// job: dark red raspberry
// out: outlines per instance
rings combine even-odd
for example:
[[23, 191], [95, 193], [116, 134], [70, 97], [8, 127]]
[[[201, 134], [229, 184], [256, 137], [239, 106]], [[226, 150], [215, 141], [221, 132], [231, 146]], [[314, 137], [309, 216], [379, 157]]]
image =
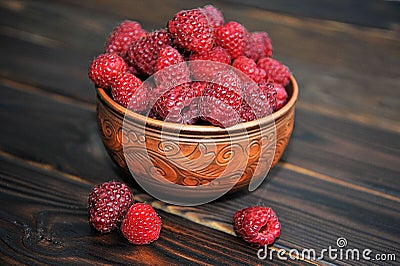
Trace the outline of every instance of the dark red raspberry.
[[102, 233], [107, 233], [118, 227], [133, 202], [133, 197], [129, 188], [123, 183], [115, 181], [110, 181], [93, 187], [90, 193], [88, 201], [89, 207], [89, 223], [93, 228]]
[[180, 85], [168, 90], [161, 95], [156, 102], [154, 108], [157, 113], [166, 121], [187, 124], [192, 124], [197, 121], [198, 116], [199, 118], [198, 103], [199, 97], [207, 85], [207, 83], [203, 82], [191, 82]]
[[191, 81], [190, 80], [190, 72], [188, 66], [187, 66], [183, 57], [176, 49], [170, 46], [165, 46], [160, 52], [157, 62], [156, 69], [157, 72], [154, 77], [157, 85], [171, 88], [177, 85]]
[[227, 50], [230, 54], [232, 58], [236, 58], [242, 54], [243, 56], [246, 45], [246, 38], [249, 34], [244, 26], [236, 22], [231, 21], [226, 24], [225, 25], [215, 29], [215, 36], [217, 45], [218, 45]]
[[241, 107], [240, 115], [242, 122], [246, 122], [261, 118], [267, 116], [273, 112], [273, 107], [269, 105], [271, 104], [271, 99], [267, 97], [262, 88], [253, 83], [248, 85], [244, 92], [244, 100]]
[[213, 46], [214, 41], [213, 28], [208, 19], [204, 11], [200, 9], [194, 9], [192, 10], [184, 10], [177, 13], [168, 23], [168, 30], [172, 37], [175, 44], [186, 50], [196, 52], [202, 52], [210, 50]]
[[211, 24], [214, 28], [220, 27], [220, 26], [224, 25], [224, 18], [220, 10], [219, 10], [215, 7], [212, 5], [207, 5], [202, 8], [205, 12]]
[[273, 83], [276, 93], [276, 106], [275, 111], [279, 110], [280, 109], [285, 105], [287, 101], [288, 95], [286, 91], [284, 86], [280, 84], [276, 83], [274, 85]]
[[124, 58], [126, 57], [127, 52], [130, 47], [132, 43], [141, 37], [146, 35], [146, 31], [142, 29], [141, 25], [138, 22], [126, 20], [117, 26], [110, 34], [107, 39], [105, 47], [105, 51], [108, 53], [115, 53]]
[[[200, 61], [190, 64], [192, 74], [195, 79], [200, 80], [209, 81], [217, 75], [217, 73], [222, 71], [227, 68], [218, 64], [219, 63], [230, 65], [231, 61], [231, 57], [227, 51], [221, 47], [218, 46], [213, 48], [209, 51], [202, 53], [194, 53], [190, 55], [189, 60], [192, 61]], [[213, 63], [217, 61], [218, 63]]]
[[284, 86], [285, 86], [289, 83], [290, 79], [290, 70], [284, 65], [280, 62], [272, 58], [267, 57], [265, 58], [261, 58], [257, 63], [258, 67], [265, 70], [265, 71], [267, 75], [266, 80], [282, 84]]
[[266, 76], [266, 74], [264, 70], [257, 67], [257, 64], [251, 59], [245, 56], [239, 56], [233, 61], [232, 66], [238, 69], [257, 83], [261, 83], [260, 82], [265, 80]]
[[121, 227], [121, 231], [124, 237], [131, 243], [139, 245], [148, 244], [158, 239], [159, 237], [162, 225], [162, 221], [156, 212], [149, 204], [143, 203], [136, 203], [131, 206], [122, 222]]
[[229, 127], [234, 125], [239, 122], [240, 115], [239, 111], [243, 100], [241, 94], [235, 89], [230, 87], [226, 87], [215, 83], [211, 83], [203, 92], [199, 103], [200, 115], [202, 119], [211, 123], [214, 125], [222, 127]]
[[280, 232], [281, 226], [275, 213], [271, 208], [258, 206], [254, 206], [237, 211], [234, 216], [233, 219], [234, 228], [237, 234], [241, 237], [247, 242], [258, 245], [262, 246], [271, 244], [280, 236]]
[[267, 98], [269, 103], [269, 107], [272, 108], [273, 112], [277, 110], [277, 92], [275, 88], [275, 84], [270, 82], [263, 82], [259, 84], [259, 87]]
[[128, 51], [127, 58], [131, 66], [135, 67], [141, 74], [148, 76], [154, 74], [156, 70], [156, 66], [160, 50], [166, 46], [171, 44], [171, 39], [169, 33], [165, 30], [158, 30], [148, 33], [143, 37], [132, 43], [131, 47]]
[[271, 57], [272, 55], [272, 47], [271, 40], [268, 35], [267, 32], [252, 32], [247, 40], [246, 48], [244, 52], [245, 55], [250, 58], [257, 62], [260, 58], [267, 57]]
[[129, 109], [137, 112], [141, 112], [147, 109], [147, 91], [145, 86], [142, 86], [142, 81], [134, 75], [128, 72], [126, 72], [118, 77], [115, 81], [111, 87], [112, 88], [111, 92], [114, 100], [123, 106]]
[[100, 55], [93, 60], [89, 68], [88, 75], [89, 77], [94, 83], [97, 87], [105, 88], [109, 88], [117, 77], [122, 73], [128, 71], [128, 66], [121, 57], [115, 54], [106, 53]]

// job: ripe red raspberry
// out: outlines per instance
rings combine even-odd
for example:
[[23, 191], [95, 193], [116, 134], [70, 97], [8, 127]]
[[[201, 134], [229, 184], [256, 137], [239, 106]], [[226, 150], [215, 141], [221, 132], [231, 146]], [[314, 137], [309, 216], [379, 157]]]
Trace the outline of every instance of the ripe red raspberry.
[[131, 47], [128, 51], [127, 58], [131, 66], [135, 67], [141, 74], [149, 76], [154, 74], [160, 50], [167, 45], [171, 45], [171, 39], [169, 33], [165, 30], [158, 30], [148, 33], [143, 37], [132, 43]]
[[102, 233], [106, 233], [116, 228], [117, 228], [133, 202], [133, 197], [129, 188], [123, 183], [115, 181], [110, 181], [93, 187], [90, 192], [88, 201], [89, 205], [89, 223], [93, 228]]
[[147, 109], [147, 93], [146, 86], [142, 86], [142, 81], [134, 75], [128, 72], [126, 72], [118, 77], [112, 85], [111, 88], [112, 88], [111, 92], [114, 100], [123, 106], [129, 109], [137, 112], [141, 112]]
[[285, 86], [289, 83], [290, 79], [290, 72], [288, 68], [284, 65], [278, 61], [272, 58], [267, 57], [265, 58], [261, 58], [257, 63], [258, 67], [265, 70], [265, 71], [267, 75], [266, 80], [282, 84], [284, 86]]
[[276, 92], [276, 106], [275, 111], [279, 110], [280, 109], [285, 105], [287, 101], [288, 95], [286, 91], [284, 86], [278, 83], [274, 83], [274, 88]]
[[259, 83], [264, 80], [265, 80], [266, 76], [266, 72], [262, 69], [258, 68], [256, 63], [251, 59], [245, 56], [239, 56], [233, 61], [232, 66], [238, 69], [257, 83]]
[[[226, 64], [226, 65], [230, 65], [231, 61], [231, 57], [227, 51], [221, 47], [218, 46], [213, 48], [209, 51], [202, 53], [194, 53], [190, 55], [189, 60], [192, 61], [196, 61], [203, 60], [200, 62], [196, 62], [190, 64], [192, 74], [195, 79], [200, 80], [209, 81], [216, 76], [218, 72], [222, 71], [227, 68], [219, 64], [218, 63]], [[219, 62], [215, 64], [214, 62]]]
[[157, 85], [171, 88], [177, 85], [190, 81], [190, 72], [188, 68], [182, 55], [174, 48], [170, 46], [166, 46], [160, 51], [156, 66], [156, 70], [155, 79]]
[[231, 21], [226, 24], [225, 25], [215, 29], [215, 36], [217, 45], [221, 46], [221, 47], [226, 49], [230, 54], [232, 58], [236, 58], [242, 54], [243, 56], [246, 45], [246, 38], [249, 34], [244, 26], [236, 22]]
[[175, 44], [186, 50], [196, 52], [202, 52], [210, 50], [213, 46], [214, 41], [213, 28], [208, 19], [204, 11], [200, 9], [194, 9], [192, 10], [184, 10], [177, 13], [168, 23], [168, 30], [172, 37]]
[[121, 231], [124, 237], [131, 243], [139, 245], [148, 244], [158, 239], [162, 226], [162, 222], [160, 218], [155, 211], [149, 204], [141, 203], [136, 203], [131, 206], [122, 222], [121, 227]]
[[269, 107], [272, 108], [273, 112], [277, 110], [277, 92], [275, 88], [275, 84], [270, 82], [263, 82], [259, 84], [259, 88], [263, 91], [264, 94], [267, 98], [269, 103]]
[[280, 230], [281, 226], [275, 213], [271, 208], [258, 206], [254, 206], [240, 210], [236, 212], [233, 218], [233, 222], [236, 233], [246, 241], [253, 244], [260, 245], [269, 245], [273, 243], [276, 238], [280, 236]]
[[271, 104], [271, 97], [267, 97], [268, 94], [264, 94], [264, 90], [255, 84], [250, 84], [244, 91], [244, 97], [243, 95], [244, 100], [241, 107], [240, 112], [241, 121], [246, 122], [261, 118], [267, 116], [273, 112], [273, 107], [269, 104]]
[[215, 7], [212, 5], [207, 5], [202, 8], [205, 12], [211, 24], [214, 28], [220, 27], [220, 26], [224, 25], [224, 18], [220, 10], [219, 10]]
[[229, 127], [234, 125], [239, 122], [240, 115], [239, 111], [243, 100], [241, 94], [235, 89], [231, 87], [226, 87], [216, 83], [212, 83], [203, 91], [201, 99], [199, 105], [200, 115], [202, 119], [209, 122], [214, 125], [222, 127]]
[[196, 122], [199, 116], [198, 105], [198, 98], [206, 87], [208, 83], [202, 82], [191, 82], [180, 85], [168, 90], [161, 95], [156, 102], [154, 108], [157, 113], [166, 121], [178, 123], [188, 124], [192, 124]]
[[261, 58], [266, 57], [271, 57], [272, 55], [272, 47], [271, 40], [268, 35], [267, 32], [255, 32], [251, 33], [247, 41], [246, 50], [245, 48], [244, 54], [255, 61], [257, 61]]
[[110, 34], [107, 39], [105, 47], [105, 51], [108, 53], [115, 53], [124, 58], [126, 57], [127, 52], [130, 47], [132, 43], [141, 37], [146, 35], [146, 31], [142, 29], [141, 25], [138, 22], [126, 20], [117, 26]]
[[128, 66], [121, 57], [115, 54], [106, 53], [100, 55], [93, 60], [89, 68], [88, 75], [89, 77], [94, 83], [97, 87], [106, 88], [110, 87], [114, 81], [120, 74], [125, 72], [128, 70]]

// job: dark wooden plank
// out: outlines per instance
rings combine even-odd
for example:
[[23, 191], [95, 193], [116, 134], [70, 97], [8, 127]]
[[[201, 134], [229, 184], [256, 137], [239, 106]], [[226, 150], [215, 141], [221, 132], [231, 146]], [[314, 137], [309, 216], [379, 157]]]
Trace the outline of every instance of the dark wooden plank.
[[299, 17], [306, 17], [327, 20], [339, 21], [341, 22], [364, 26], [390, 29], [398, 26], [400, 22], [400, 6], [396, 1], [356, 0], [323, 1], [319, 0], [308, 0], [304, 1], [288, 0], [268, 0], [264, 1], [256, 0], [243, 1], [239, 0], [222, 0], [222, 2], [231, 3], [240, 6], [246, 5], [271, 11], [293, 15]]
[[[188, 221], [160, 210], [158, 212], [162, 218], [163, 226], [159, 240], [150, 245], [142, 246], [136, 246], [128, 243], [117, 231], [106, 235], [100, 235], [92, 230], [87, 221], [87, 195], [92, 185], [73, 180], [62, 174], [33, 166], [14, 159], [0, 156], [0, 200], [7, 203], [0, 207], [1, 226], [0, 233], [0, 249], [2, 261], [10, 264], [39, 265], [84, 264], [114, 264], [155, 265], [177, 264], [184, 265], [257, 265], [260, 261], [257, 257], [258, 248], [247, 245], [233, 236]], [[275, 265], [285, 264], [276, 259]]]

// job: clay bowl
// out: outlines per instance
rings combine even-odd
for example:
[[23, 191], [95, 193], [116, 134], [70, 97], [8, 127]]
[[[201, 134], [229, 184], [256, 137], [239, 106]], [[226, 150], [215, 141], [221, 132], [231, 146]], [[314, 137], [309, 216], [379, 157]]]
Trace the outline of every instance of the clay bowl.
[[293, 129], [294, 121], [295, 105], [298, 95], [298, 87], [295, 79], [292, 75], [291, 81], [286, 88], [289, 96], [287, 104], [272, 115], [225, 129], [213, 126], [199, 125], [183, 125], [155, 120], [128, 110], [117, 103], [112, 99], [107, 91], [101, 88], [97, 88], [97, 120], [101, 138], [110, 156], [118, 166], [135, 177], [137, 182], [140, 177], [140, 184], [146, 183], [158, 186], [163, 191], [163, 184], [174, 184], [185, 187], [208, 187], [209, 191], [236, 191], [246, 187], [252, 182], [257, 185], [262, 182], [269, 170], [278, 162], [288, 143]]

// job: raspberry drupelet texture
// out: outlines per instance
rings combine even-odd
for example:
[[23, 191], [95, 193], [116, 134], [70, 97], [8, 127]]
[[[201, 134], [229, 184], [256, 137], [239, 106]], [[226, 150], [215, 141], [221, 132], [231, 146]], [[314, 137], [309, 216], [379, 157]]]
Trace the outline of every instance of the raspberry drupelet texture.
[[209, 122], [214, 125], [222, 127], [229, 127], [233, 125], [237, 124], [240, 118], [240, 109], [243, 99], [240, 93], [235, 89], [231, 87], [226, 87], [216, 83], [211, 83], [203, 92], [200, 101], [199, 105], [200, 115], [202, 119]]
[[290, 70], [284, 65], [280, 62], [275, 59], [267, 57], [263, 58], [262, 58], [257, 62], [257, 66], [265, 71], [267, 75], [266, 78], [267, 81], [271, 81], [273, 82], [282, 84], [284, 86], [288, 85], [290, 80]]
[[90, 192], [88, 201], [89, 207], [89, 223], [93, 228], [102, 233], [107, 233], [118, 227], [127, 212], [133, 201], [133, 197], [129, 188], [123, 183], [115, 181], [110, 181], [93, 187]]
[[124, 72], [128, 71], [128, 67], [123, 58], [115, 54], [106, 53], [100, 55], [94, 59], [89, 67], [88, 75], [89, 77], [97, 87], [105, 88], [109, 88], [117, 77]]
[[273, 106], [270, 105], [276, 102], [265, 94], [262, 88], [253, 83], [248, 85], [244, 91], [243, 96], [244, 100], [241, 107], [240, 112], [240, 117], [242, 122], [246, 122], [261, 118], [267, 116], [273, 112]]
[[266, 72], [262, 69], [258, 68], [256, 62], [253, 60], [245, 56], [239, 56], [233, 61], [232, 66], [238, 69], [244, 73], [247, 76], [257, 83], [259, 83], [265, 80], [266, 76]]
[[214, 29], [216, 28], [224, 25], [224, 19], [223, 15], [220, 10], [219, 10], [215, 7], [212, 5], [207, 5], [202, 8], [205, 12], [205, 13]]
[[214, 41], [213, 28], [204, 10], [200, 9], [193, 9], [191, 10], [184, 10], [177, 13], [168, 23], [168, 30], [172, 37], [174, 43], [180, 47], [188, 51], [197, 52], [202, 52], [210, 50], [213, 46]]
[[247, 40], [246, 47], [244, 54], [248, 57], [252, 59], [257, 62], [260, 59], [266, 57], [272, 57], [272, 51], [273, 53], [271, 40], [268, 35], [267, 32], [255, 32], [251, 33]]
[[110, 34], [107, 39], [105, 47], [105, 51], [108, 53], [115, 53], [124, 58], [125, 58], [128, 51], [132, 43], [141, 37], [146, 35], [146, 31], [142, 29], [141, 25], [138, 22], [134, 21], [125, 20], [114, 29]]
[[244, 54], [244, 51], [246, 47], [246, 38], [249, 34], [245, 27], [237, 22], [231, 21], [223, 26], [216, 28], [214, 32], [215, 32], [216, 44], [227, 50], [233, 59], [239, 56]]
[[268, 207], [254, 206], [237, 211], [234, 216], [233, 219], [234, 228], [237, 234], [241, 237], [247, 242], [257, 245], [263, 246], [272, 244], [280, 235], [281, 226], [275, 213], [272, 209]]
[[190, 55], [189, 60], [192, 61], [197, 61], [190, 64], [191, 72], [194, 78], [198, 80], [210, 81], [212, 79], [220, 72], [228, 67], [220, 64], [230, 65], [231, 61], [231, 57], [227, 51], [221, 47], [217, 46], [208, 51], [201, 53], [194, 53]]
[[190, 72], [188, 67], [182, 55], [174, 48], [170, 46], [166, 46], [160, 51], [156, 66], [156, 72], [154, 77], [156, 82], [157, 86], [173, 87], [180, 84], [185, 83], [190, 81]]
[[121, 231], [124, 237], [131, 243], [139, 245], [148, 244], [158, 239], [159, 237], [162, 225], [162, 221], [156, 212], [149, 204], [143, 203], [136, 203], [131, 206], [122, 222], [121, 227]]
[[120, 104], [125, 107], [129, 109], [140, 113], [145, 110], [146, 110], [147, 106], [147, 96], [148, 92], [147, 91], [146, 86], [142, 86], [143, 84], [141, 80], [134, 75], [128, 72], [126, 72], [118, 77], [111, 86], [111, 91], [113, 99]]
[[128, 51], [127, 55], [127, 59], [130, 65], [142, 74], [146, 76], [149, 76], [155, 73], [156, 69], [157, 61], [159, 56], [159, 52], [166, 46], [171, 44], [171, 39], [169, 33], [165, 30], [158, 30], [148, 33], [133, 43]]

